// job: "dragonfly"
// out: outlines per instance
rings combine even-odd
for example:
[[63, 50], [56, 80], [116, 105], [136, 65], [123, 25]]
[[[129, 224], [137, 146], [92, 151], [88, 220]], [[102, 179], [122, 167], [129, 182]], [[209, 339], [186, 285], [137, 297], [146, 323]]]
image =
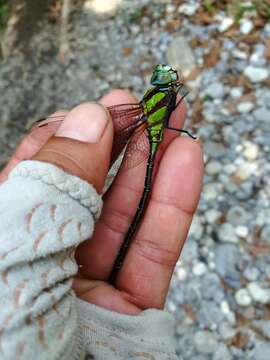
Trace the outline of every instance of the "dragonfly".
[[[181, 133], [185, 133], [192, 138], [197, 139], [186, 130], [170, 126], [170, 119], [173, 112], [181, 103], [188, 93], [187, 89], [179, 79], [178, 72], [168, 65], [164, 64], [157, 64], [153, 71], [150, 82], [152, 86], [145, 92], [140, 102], [131, 104], [122, 104], [108, 107], [114, 126], [114, 144], [112, 154], [112, 164], [119, 153], [119, 149], [126, 149], [121, 165], [122, 170], [128, 169], [137, 166], [142, 162], [147, 159], [144, 186], [135, 214], [129, 226], [122, 244], [119, 250], [112, 269], [108, 279], [109, 284], [115, 285], [117, 278], [129, 249], [141, 222], [149, 201], [153, 182], [153, 172], [157, 151], [164, 138], [164, 130], [167, 129]], [[63, 121], [65, 116], [51, 116], [37, 120], [33, 127], [41, 127], [55, 121]]]

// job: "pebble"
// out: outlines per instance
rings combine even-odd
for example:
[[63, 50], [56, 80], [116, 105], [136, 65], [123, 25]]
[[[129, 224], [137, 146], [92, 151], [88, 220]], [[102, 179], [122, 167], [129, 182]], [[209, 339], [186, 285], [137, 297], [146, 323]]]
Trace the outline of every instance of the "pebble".
[[223, 340], [227, 340], [234, 337], [236, 334], [236, 329], [235, 329], [227, 322], [222, 322], [219, 327], [219, 333], [221, 337]]
[[222, 213], [219, 211], [215, 209], [210, 209], [206, 211], [204, 215], [205, 216], [205, 220], [210, 224], [216, 223], [215, 222], [221, 217]]
[[266, 122], [266, 123], [270, 121], [270, 110], [265, 107], [263, 107], [256, 109], [253, 113], [254, 119], [257, 121], [262, 122]]
[[227, 347], [223, 344], [219, 344], [217, 349], [214, 354], [212, 360], [232, 360], [232, 356], [229, 351]]
[[198, 353], [205, 354], [212, 354], [217, 350], [218, 344], [217, 340], [216, 339], [211, 332], [207, 331], [199, 331], [195, 333], [194, 340], [195, 347]]
[[224, 87], [221, 82], [217, 82], [210, 84], [205, 91], [206, 95], [207, 95], [214, 99], [222, 98], [224, 95]]
[[199, 3], [193, 3], [189, 4], [184, 4], [180, 6], [179, 5], [178, 12], [180, 13], [189, 16], [193, 16], [196, 12], [198, 9], [200, 5]]
[[239, 105], [237, 107], [237, 111], [242, 114], [246, 114], [250, 112], [254, 109], [254, 103], [247, 101], [248, 102], [243, 102], [239, 103]]
[[184, 77], [188, 76], [196, 67], [196, 61], [192, 50], [186, 38], [181, 35], [175, 35], [175, 36], [169, 45], [166, 54], [168, 63], [174, 68], [184, 75]]
[[[246, 225], [250, 218], [250, 214], [242, 207], [238, 205], [232, 207], [228, 210], [227, 217], [227, 221], [233, 225]], [[236, 228], [234, 227], [233, 226], [234, 232], [236, 232]]]
[[192, 270], [194, 275], [199, 276], [201, 276], [206, 273], [207, 269], [207, 267], [204, 262], [199, 262], [194, 264]]
[[249, 34], [252, 30], [253, 30], [254, 26], [253, 22], [249, 19], [245, 19], [245, 18], [240, 20], [240, 32], [245, 35]]
[[258, 279], [260, 275], [260, 271], [255, 267], [248, 267], [244, 270], [243, 275], [248, 281], [254, 281], [258, 280]]
[[234, 23], [234, 22], [233, 18], [229, 17], [224, 17], [220, 24], [218, 28], [219, 32], [224, 32], [228, 30]]
[[256, 67], [252, 66], [249, 66], [245, 68], [244, 73], [252, 83], [258, 83], [267, 80], [269, 76], [269, 73], [267, 69], [263, 68]]
[[262, 228], [261, 235], [261, 239], [264, 243], [269, 244], [270, 244], [270, 225], [266, 225]]
[[247, 288], [253, 300], [259, 303], [263, 304], [267, 304], [270, 300], [270, 291], [269, 287], [268, 289], [261, 287], [258, 283], [254, 282], [252, 282], [247, 285]]
[[249, 160], [255, 160], [258, 156], [259, 152], [259, 148], [256, 144], [249, 141], [246, 141], [244, 145], [243, 155]]
[[270, 320], [258, 320], [253, 322], [254, 326], [257, 328], [262, 332], [264, 336], [269, 338], [270, 340]]
[[189, 233], [189, 235], [194, 237], [196, 239], [200, 239], [202, 237], [203, 233], [204, 230], [201, 222], [201, 218], [199, 216], [195, 215], [193, 218]]
[[238, 241], [235, 231], [235, 229], [231, 223], [224, 223], [220, 225], [217, 232], [218, 238], [221, 242], [226, 242], [237, 243]]
[[215, 175], [219, 174], [222, 168], [222, 166], [220, 162], [216, 161], [212, 161], [207, 164], [205, 169], [208, 174], [211, 175]]
[[242, 96], [243, 94], [243, 88], [241, 87], [234, 87], [230, 90], [230, 94], [232, 98], [236, 99]]
[[249, 233], [248, 227], [243, 225], [240, 225], [235, 228], [235, 232], [237, 236], [244, 239], [245, 238], [248, 236], [248, 231]]
[[241, 306], [245, 307], [249, 306], [252, 302], [252, 300], [247, 290], [243, 288], [244, 289], [239, 289], [235, 294], [235, 299], [238, 305]]
[[252, 359], [257, 360], [269, 360], [270, 348], [270, 344], [269, 340], [268, 342], [259, 341], [259, 340], [255, 343], [255, 347], [253, 351], [253, 355]]
[[227, 151], [223, 144], [216, 142], [212, 141], [208, 141], [204, 143], [204, 151], [207, 156], [208, 154], [208, 156], [216, 159], [222, 157], [226, 154]]

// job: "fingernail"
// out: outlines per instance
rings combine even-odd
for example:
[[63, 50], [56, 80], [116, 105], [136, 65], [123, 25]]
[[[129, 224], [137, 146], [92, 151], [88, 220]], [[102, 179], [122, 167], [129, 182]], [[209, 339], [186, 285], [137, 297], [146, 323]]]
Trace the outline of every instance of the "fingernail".
[[77, 140], [84, 142], [95, 143], [99, 142], [103, 134], [108, 123], [108, 114], [104, 108], [100, 104], [94, 103], [86, 103], [78, 106], [71, 110], [67, 115], [65, 119], [61, 125], [54, 136], [65, 137]]

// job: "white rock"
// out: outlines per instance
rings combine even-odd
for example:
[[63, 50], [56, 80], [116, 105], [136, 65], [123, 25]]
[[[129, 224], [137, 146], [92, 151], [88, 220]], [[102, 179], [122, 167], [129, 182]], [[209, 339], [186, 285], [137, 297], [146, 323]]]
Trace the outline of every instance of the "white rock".
[[241, 306], [245, 307], [250, 305], [252, 302], [252, 300], [247, 290], [245, 289], [239, 289], [235, 294], [235, 299], [238, 305]]
[[248, 229], [247, 227], [243, 225], [240, 225], [236, 227], [235, 230], [236, 235], [241, 238], [246, 238], [248, 235]]
[[199, 262], [193, 265], [193, 269], [192, 270], [194, 275], [199, 276], [201, 276], [206, 273], [207, 269], [206, 265], [202, 262]]
[[187, 276], [187, 271], [182, 267], [180, 267], [176, 269], [176, 276], [180, 281], [184, 281], [185, 280]]
[[210, 209], [205, 212], [205, 218], [208, 223], [211, 224], [215, 223], [221, 216], [222, 214], [221, 212], [215, 209]]
[[235, 87], [231, 89], [230, 93], [231, 97], [236, 98], [234, 99], [241, 97], [243, 93], [243, 88], [241, 87]]
[[169, 45], [166, 52], [167, 56], [167, 60], [170, 65], [174, 68], [182, 73], [184, 77], [189, 75], [196, 67], [196, 61], [192, 50], [187, 40], [181, 35], [176, 35]]
[[235, 172], [237, 169], [235, 165], [230, 163], [231, 164], [226, 164], [223, 168], [224, 172], [230, 175], [234, 173], [235, 173]]
[[220, 173], [222, 168], [222, 164], [221, 166], [220, 162], [214, 160], [210, 162], [206, 165], [206, 172], [210, 175], [215, 175]]
[[184, 4], [180, 6], [179, 5], [178, 11], [179, 13], [184, 14], [188, 16], [191, 16], [195, 14], [198, 9], [200, 5], [199, 3], [193, 3], [191, 4]]
[[194, 340], [194, 344], [196, 349], [199, 353], [206, 354], [210, 354], [214, 353], [218, 346], [218, 343], [212, 332], [207, 331], [199, 331], [195, 333]]
[[256, 282], [252, 282], [248, 284], [247, 288], [250, 294], [254, 301], [264, 304], [265, 304], [269, 303], [270, 299], [270, 289], [266, 289], [262, 287], [257, 283]]
[[237, 59], [246, 60], [248, 57], [247, 53], [245, 53], [245, 52], [238, 49], [234, 49], [236, 50], [233, 50], [232, 55], [235, 56], [233, 57]]
[[225, 242], [237, 243], [238, 241], [235, 233], [235, 229], [233, 225], [229, 223], [224, 223], [220, 225], [218, 229], [218, 237], [220, 241]]
[[241, 113], [245, 114], [251, 112], [254, 108], [254, 103], [253, 103], [249, 101], [245, 101], [240, 103], [239, 104], [237, 107], [238, 112]]
[[201, 220], [199, 216], [195, 215], [193, 218], [192, 223], [191, 225], [189, 234], [193, 236], [197, 239], [200, 239], [203, 233], [203, 227], [201, 223]]
[[253, 22], [249, 19], [241, 19], [240, 22], [240, 32], [245, 35], [249, 34], [252, 30], [253, 30], [254, 26]]
[[205, 91], [206, 95], [208, 95], [212, 97], [213, 99], [222, 98], [224, 94], [224, 86], [219, 82], [216, 82], [212, 83], [207, 87]]
[[221, 23], [218, 28], [219, 32], [224, 32], [228, 30], [233, 24], [234, 22], [233, 18], [229, 17], [224, 17]]
[[243, 151], [243, 155], [249, 160], [254, 160], [258, 157], [259, 151], [259, 149], [257, 145], [251, 142], [247, 141], [246, 143], [245, 141], [245, 149]]
[[247, 76], [251, 82], [257, 83], [260, 82], [267, 80], [269, 76], [269, 73], [267, 69], [263, 68], [256, 67], [252, 66], [248, 66], [244, 71], [245, 76]]

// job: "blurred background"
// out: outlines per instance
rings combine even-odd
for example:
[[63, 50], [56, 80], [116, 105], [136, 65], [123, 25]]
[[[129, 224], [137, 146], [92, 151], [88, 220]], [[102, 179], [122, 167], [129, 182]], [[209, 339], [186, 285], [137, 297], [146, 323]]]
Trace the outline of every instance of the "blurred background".
[[205, 168], [204, 189], [188, 240], [174, 274], [166, 307], [176, 318], [175, 337], [179, 359], [214, 360], [248, 359], [270, 360], [270, 139], [270, 65], [270, 0], [251, 1], [177, 0], [0, 0], [0, 31], [1, 49], [0, 72], [0, 166], [4, 165], [26, 130], [26, 124], [59, 109], [69, 108], [83, 101], [98, 99], [112, 88], [125, 88], [131, 90], [139, 99], [147, 88], [153, 67], [156, 63], [168, 63], [180, 71], [191, 91], [188, 100], [188, 114], [186, 127], [199, 136], [203, 144], [205, 156]]

